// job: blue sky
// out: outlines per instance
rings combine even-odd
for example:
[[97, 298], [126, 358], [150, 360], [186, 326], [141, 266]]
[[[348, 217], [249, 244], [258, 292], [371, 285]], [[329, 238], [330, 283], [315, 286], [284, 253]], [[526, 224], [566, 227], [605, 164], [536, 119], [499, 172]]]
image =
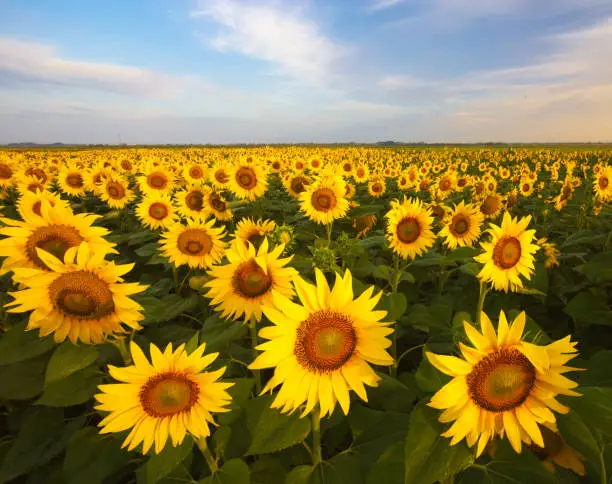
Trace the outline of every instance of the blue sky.
[[143, 0], [93, 2], [78, 0], [0, 0], [0, 143], [23, 141], [81, 143], [149, 143], [332, 142], [392, 140], [442, 142], [518, 141], [612, 141], [612, 2], [608, 0]]

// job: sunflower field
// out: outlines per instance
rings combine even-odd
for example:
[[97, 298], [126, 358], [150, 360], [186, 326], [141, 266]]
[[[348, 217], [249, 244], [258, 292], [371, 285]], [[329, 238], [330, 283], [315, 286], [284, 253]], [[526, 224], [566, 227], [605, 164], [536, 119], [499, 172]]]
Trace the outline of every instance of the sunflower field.
[[612, 152], [605, 149], [332, 147], [146, 148], [0, 151], [0, 483], [38, 484], [191, 483], [206, 484], [431, 484], [611, 483], [612, 472]]

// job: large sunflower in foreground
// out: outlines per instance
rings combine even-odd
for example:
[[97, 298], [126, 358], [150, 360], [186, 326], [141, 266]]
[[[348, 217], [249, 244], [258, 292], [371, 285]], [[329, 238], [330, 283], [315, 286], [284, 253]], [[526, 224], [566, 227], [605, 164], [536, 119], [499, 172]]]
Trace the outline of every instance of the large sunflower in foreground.
[[390, 248], [404, 259], [411, 258], [413, 259], [424, 252], [434, 244], [435, 240], [435, 236], [431, 229], [433, 221], [431, 209], [425, 209], [419, 199], [406, 200], [402, 203], [392, 202], [392, 207], [386, 215], [387, 221], [387, 238]]
[[349, 209], [349, 201], [345, 198], [346, 189], [344, 180], [339, 176], [330, 176], [319, 179], [317, 182], [307, 186], [305, 190], [299, 196], [300, 208], [310, 220], [314, 221], [319, 224], [327, 225], [336, 219], [344, 217]]
[[79, 246], [83, 241], [87, 242], [91, 251], [102, 256], [109, 253], [115, 253], [114, 244], [107, 241], [102, 237], [110, 232], [105, 228], [91, 226], [101, 216], [88, 214], [73, 214], [70, 209], [60, 204], [53, 206], [43, 199], [40, 209], [40, 214], [21, 221], [5, 218], [0, 219], [7, 227], [0, 228], [0, 235], [7, 236], [0, 241], [0, 257], [6, 257], [1, 269], [9, 271], [16, 267], [38, 268], [48, 270], [45, 264], [38, 255], [35, 249], [39, 248], [51, 253], [62, 260], [68, 248]]
[[316, 404], [320, 405], [321, 415], [331, 414], [338, 401], [344, 413], [348, 414], [350, 403], [349, 391], [353, 390], [361, 399], [368, 401], [364, 385], [376, 386], [380, 379], [368, 364], [389, 365], [394, 362], [386, 350], [392, 342], [386, 337], [393, 332], [390, 323], [381, 322], [387, 312], [374, 309], [382, 293], [373, 296], [374, 287], [370, 287], [355, 299], [353, 295], [352, 276], [348, 269], [342, 278], [337, 273], [335, 285], [331, 291], [323, 273], [315, 268], [316, 285], [310, 284], [298, 277], [293, 280], [301, 305], [284, 298], [275, 299], [275, 306], [267, 305], [263, 308], [265, 315], [274, 325], [260, 329], [259, 336], [269, 341], [256, 346], [262, 352], [249, 367], [253, 369], [274, 368], [274, 374], [265, 387], [264, 392], [282, 385], [272, 405], [284, 412], [294, 411], [303, 404], [307, 404], [301, 416], [308, 414]]
[[231, 191], [240, 199], [247, 199], [251, 201], [255, 200], [260, 197], [265, 193], [268, 184], [267, 177], [267, 171], [263, 166], [255, 162], [250, 162], [244, 161], [236, 164], [230, 172], [230, 178], [229, 182]]
[[150, 345], [151, 363], [140, 348], [133, 341], [130, 346], [133, 365], [122, 368], [109, 365], [108, 369], [111, 376], [122, 383], [105, 384], [98, 387], [101, 392], [93, 396], [99, 403], [95, 408], [109, 413], [99, 424], [101, 434], [120, 432], [131, 429], [122, 446], [131, 451], [142, 442], [142, 454], [146, 453], [154, 446], [155, 453], [160, 453], [170, 440], [175, 447], [183, 442], [188, 431], [196, 439], [210, 436], [209, 423], [214, 425], [213, 412], [227, 412], [231, 397], [226, 390], [234, 384], [218, 381], [225, 371], [225, 367], [215, 371], [203, 371], [217, 358], [218, 352], [204, 356], [205, 343], [190, 353], [186, 353], [184, 344], [173, 350], [170, 343], [162, 353], [154, 344]]
[[127, 296], [142, 292], [147, 288], [137, 283], [123, 283], [121, 277], [133, 268], [135, 264], [116, 265], [112, 262], [104, 261], [104, 254], [99, 252], [92, 255], [86, 242], [82, 242], [79, 247], [72, 247], [66, 251], [63, 262], [47, 252], [37, 248], [38, 256], [51, 271], [37, 269], [21, 268], [14, 269], [14, 281], [27, 284], [28, 288], [11, 294], [15, 300], [8, 304], [11, 308], [7, 312], [21, 312], [32, 311], [27, 328], [29, 330], [39, 328], [41, 338], [53, 333], [55, 342], [63, 341], [68, 337], [72, 343], [79, 341], [89, 344], [103, 344], [106, 335], [125, 332], [122, 324], [136, 330], [141, 328], [138, 322], [145, 318], [140, 312], [143, 308]]
[[225, 231], [224, 227], [214, 227], [214, 218], [206, 222], [198, 219], [190, 219], [186, 225], [175, 223], [169, 227], [167, 231], [162, 234], [161, 249], [164, 256], [168, 257], [170, 262], [177, 267], [186, 264], [191, 268], [206, 268], [220, 261], [223, 256], [226, 244], [222, 239]]
[[236, 320], [244, 316], [245, 320], [255, 317], [256, 321], [261, 321], [263, 305], [272, 305], [276, 293], [288, 297], [292, 297], [294, 293], [291, 281], [296, 274], [295, 269], [286, 266], [294, 256], [279, 258], [285, 249], [283, 244], [277, 246], [269, 252], [268, 238], [265, 238], [258, 250], [249, 242], [248, 247], [241, 241], [235, 239], [231, 247], [226, 254], [229, 264], [213, 267], [209, 273], [212, 279], [204, 286], [210, 288], [205, 297], [212, 298], [211, 303], [217, 311], [221, 311], [223, 317], [229, 317]]
[[470, 204], [465, 205], [463, 201], [460, 204], [456, 205], [450, 217], [450, 219], [438, 235], [445, 239], [445, 243], [449, 248], [454, 249], [457, 247], [469, 246], [473, 246], [480, 234], [484, 217], [478, 208]]
[[534, 270], [534, 253], [540, 248], [534, 244], [535, 230], [526, 230], [532, 216], [526, 216], [519, 220], [512, 218], [507, 211], [503, 218], [501, 226], [491, 224], [488, 233], [492, 236], [490, 242], [480, 242], [485, 252], [473, 258], [484, 265], [478, 276], [481, 281], [491, 282], [495, 290], [513, 291], [524, 286], [520, 276], [524, 277], [529, 280]]
[[433, 396], [429, 404], [433, 408], [444, 410], [439, 419], [443, 423], [455, 422], [442, 436], [452, 438], [450, 445], [455, 445], [465, 437], [470, 448], [478, 442], [476, 456], [480, 455], [488, 442], [496, 436], [507, 437], [516, 452], [521, 453], [522, 442], [546, 447], [538, 424], [555, 423], [556, 418], [551, 410], [566, 414], [570, 409], [556, 400], [556, 395], [580, 396], [572, 389], [578, 386], [562, 374], [575, 369], [564, 365], [571, 359], [577, 356], [576, 343], [571, 341], [569, 336], [545, 346], [540, 346], [521, 340], [526, 320], [525, 312], [520, 313], [510, 326], [502, 310], [499, 319], [497, 334], [485, 312], [481, 316], [481, 333], [468, 323], [464, 322], [464, 329], [474, 348], [459, 343], [463, 358], [426, 352], [427, 358], [436, 369], [454, 378]]

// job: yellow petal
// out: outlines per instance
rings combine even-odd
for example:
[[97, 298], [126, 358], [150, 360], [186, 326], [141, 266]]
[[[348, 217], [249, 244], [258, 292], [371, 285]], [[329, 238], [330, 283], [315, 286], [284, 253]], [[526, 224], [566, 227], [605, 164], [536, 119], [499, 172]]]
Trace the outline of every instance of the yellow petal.
[[439, 355], [425, 351], [425, 353], [431, 364], [441, 372], [454, 377], [457, 376], [469, 374], [472, 370], [472, 366], [466, 361], [454, 356], [444, 355]]
[[515, 416], [513, 411], [506, 411], [502, 413], [503, 417], [503, 425], [511, 445], [516, 452], [520, 454], [521, 452], [521, 439], [520, 435], [519, 424]]

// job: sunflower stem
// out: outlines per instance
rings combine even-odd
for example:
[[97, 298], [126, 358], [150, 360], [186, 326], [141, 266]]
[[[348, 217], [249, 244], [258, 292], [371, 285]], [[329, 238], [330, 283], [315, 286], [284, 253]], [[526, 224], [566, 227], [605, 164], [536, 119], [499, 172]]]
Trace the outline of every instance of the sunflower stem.
[[[390, 281], [392, 295], [397, 294], [398, 287], [403, 273], [404, 267], [400, 267], [400, 259], [398, 255], [394, 253], [393, 257], [394, 263], [394, 268], [393, 272], [390, 276]], [[397, 332], [395, 329], [392, 334], [392, 338], [391, 355], [393, 359], [393, 363], [390, 368], [390, 376], [396, 377], [397, 373], [397, 369], [399, 365], [399, 361], [397, 357]]]
[[197, 439], [196, 443], [198, 447], [202, 453], [207, 463], [212, 474], [214, 474], [218, 471], [218, 467], [217, 462], [210, 450], [208, 446], [206, 437], [202, 437]]
[[317, 466], [321, 463], [322, 459], [321, 440], [320, 417], [320, 410], [318, 405], [316, 404], [311, 413], [312, 429], [312, 437], [313, 441], [312, 446], [312, 455], [313, 467]]
[[[257, 358], [257, 352], [256, 347], [258, 344], [257, 331], [256, 318], [252, 315], [249, 321], [249, 327], [251, 339], [251, 343], [253, 354], [253, 359]], [[256, 370], [252, 370], [255, 380], [256, 390], [258, 396], [261, 392], [262, 388], [261, 379], [261, 375], [260, 370], [254, 369]]]
[[120, 338], [122, 339], [115, 340], [114, 344], [118, 349], [119, 350], [125, 365], [128, 366], [132, 364], [132, 358], [126, 344], [125, 338]]
[[475, 321], [478, 328], [480, 328], [481, 318], [481, 314], [483, 310], [485, 298], [489, 290], [485, 281], [480, 281], [479, 290], [479, 295], [477, 307], [476, 312]]
[[178, 273], [176, 268], [173, 264], [172, 266], [172, 270], [173, 278], [174, 285], [178, 293], [179, 288]]
[[325, 225], [326, 229], [327, 240], [328, 242], [328, 247], [331, 243], [332, 228], [333, 222], [329, 222], [329, 223]]

